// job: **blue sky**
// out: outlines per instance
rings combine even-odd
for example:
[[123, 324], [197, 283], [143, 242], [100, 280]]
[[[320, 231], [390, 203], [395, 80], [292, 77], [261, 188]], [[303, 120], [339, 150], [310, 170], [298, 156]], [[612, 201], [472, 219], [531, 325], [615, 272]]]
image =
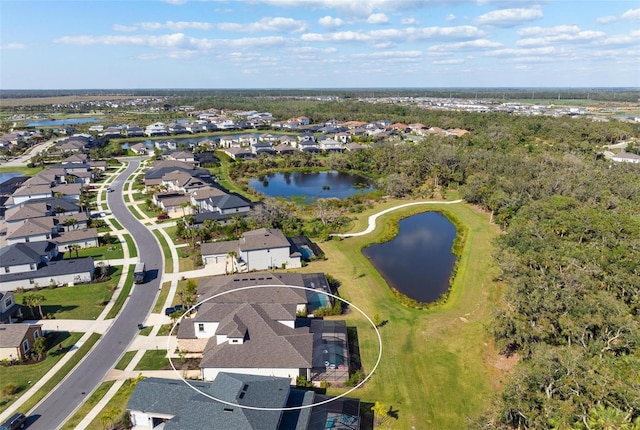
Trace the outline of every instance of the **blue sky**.
[[213, 0], [74, 0], [2, 0], [0, 7], [0, 89], [163, 88], [345, 88], [374, 87], [640, 87], [640, 1], [489, 0]]

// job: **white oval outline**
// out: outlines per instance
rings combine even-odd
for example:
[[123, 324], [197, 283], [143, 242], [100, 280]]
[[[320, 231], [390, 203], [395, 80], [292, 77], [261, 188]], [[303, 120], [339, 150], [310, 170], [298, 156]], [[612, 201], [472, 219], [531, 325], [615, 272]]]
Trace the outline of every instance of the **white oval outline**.
[[379, 346], [379, 352], [376, 362], [371, 371], [361, 382], [344, 393], [323, 401], [309, 405], [290, 407], [277, 408], [248, 406], [222, 400], [203, 392], [189, 383], [179, 372], [175, 367], [172, 360], [168, 354], [169, 363], [176, 374], [184, 383], [195, 391], [215, 401], [228, 405], [250, 410], [269, 411], [292, 411], [305, 409], [327, 404], [346, 396], [360, 387], [371, 378], [380, 363], [382, 356], [382, 340], [379, 331], [377, 327], [365, 312], [345, 299], [324, 291], [301, 286], [268, 284], [269, 285], [260, 285], [241, 287], [219, 293], [199, 302], [183, 313], [170, 330], [167, 342], [167, 351], [170, 351], [170, 345], [171, 337], [177, 325], [181, 322], [185, 315], [201, 304], [220, 296], [230, 293], [245, 290], [259, 288], [290, 288], [307, 290], [327, 295], [339, 300], [354, 308], [362, 314], [374, 329], [378, 338]]

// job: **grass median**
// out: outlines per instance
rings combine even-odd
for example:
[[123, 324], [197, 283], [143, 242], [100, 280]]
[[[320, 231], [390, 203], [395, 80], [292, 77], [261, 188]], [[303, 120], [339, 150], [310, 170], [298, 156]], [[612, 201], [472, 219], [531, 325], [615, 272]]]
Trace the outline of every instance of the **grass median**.
[[163, 251], [164, 259], [164, 269], [165, 273], [173, 273], [173, 259], [170, 247], [165, 238], [159, 231], [153, 229], [153, 234], [155, 235], [159, 242]]
[[134, 241], [130, 234], [123, 234], [123, 236], [126, 242], [128, 249], [130, 258], [134, 258], [138, 256], [138, 251]]
[[79, 424], [85, 417], [98, 403], [106, 394], [113, 385], [114, 385], [115, 381], [108, 381], [102, 383], [80, 407], [74, 414], [61, 428], [63, 430], [72, 430], [77, 428]]
[[130, 265], [124, 284], [113, 306], [109, 311], [105, 319], [111, 319], [116, 317], [122, 308], [131, 291], [133, 284], [133, 274], [135, 269], [135, 265]]

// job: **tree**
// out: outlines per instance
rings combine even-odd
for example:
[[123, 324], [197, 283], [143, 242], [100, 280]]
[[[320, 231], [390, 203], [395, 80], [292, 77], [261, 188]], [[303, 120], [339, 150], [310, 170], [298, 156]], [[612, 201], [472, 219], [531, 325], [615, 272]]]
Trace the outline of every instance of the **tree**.
[[35, 319], [35, 314], [33, 310], [36, 307], [38, 307], [41, 320], [44, 316], [42, 309], [42, 303], [46, 301], [46, 297], [44, 295], [36, 293], [31, 294], [26, 294], [23, 298], [23, 304], [29, 307], [31, 313], [33, 318]]
[[47, 347], [47, 343], [45, 338], [41, 336], [33, 343], [32, 350], [38, 356], [38, 360], [40, 360], [44, 358], [46, 358]]

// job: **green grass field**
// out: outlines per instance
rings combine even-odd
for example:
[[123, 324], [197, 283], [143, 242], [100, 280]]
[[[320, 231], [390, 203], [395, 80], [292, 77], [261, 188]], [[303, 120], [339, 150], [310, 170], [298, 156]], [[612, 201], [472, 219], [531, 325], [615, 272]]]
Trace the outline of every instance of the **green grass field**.
[[173, 273], [173, 260], [172, 256], [171, 251], [167, 242], [162, 234], [156, 230], [153, 230], [153, 233], [158, 239], [164, 254], [164, 269], [165, 273]]
[[72, 417], [60, 428], [63, 430], [72, 430], [77, 428], [79, 424], [84, 418], [106, 394], [110, 388], [114, 385], [115, 381], [110, 381], [106, 382], [103, 382], [76, 411]]
[[[58, 362], [81, 337], [83, 333], [74, 333], [62, 332], [55, 340], [51, 341], [51, 346], [48, 351], [46, 359], [35, 364], [10, 366], [0, 366], [0, 385], [3, 391], [2, 398], [0, 402], [0, 413], [6, 409], [29, 389], [31, 384], [35, 383], [43, 377], [51, 368], [55, 366]], [[4, 392], [5, 387], [9, 385], [15, 385], [19, 390], [14, 394], [9, 395]], [[63, 353], [58, 352], [58, 346], [61, 342], [63, 346]]]
[[92, 257], [96, 260], [105, 260], [120, 259], [124, 257], [122, 246], [122, 244], [117, 243], [113, 244], [96, 247], [82, 249], [78, 250], [77, 255], [75, 251], [71, 252], [65, 252], [64, 257], [66, 259], [81, 257]]
[[134, 357], [137, 351], [126, 351], [114, 368], [118, 370], [125, 370], [127, 366], [131, 361]]
[[105, 318], [106, 319], [111, 319], [117, 316], [129, 295], [131, 291], [133, 284], [133, 276], [135, 265], [130, 265], [127, 274], [124, 284], [120, 292], [117, 297], [113, 306], [109, 311]]
[[[110, 286], [116, 287], [122, 271], [121, 266], [113, 266], [110, 280], [102, 283], [79, 285], [71, 287], [63, 287], [52, 289], [42, 289], [35, 292], [44, 296], [46, 300], [43, 302], [42, 310], [45, 315], [52, 314], [55, 318], [64, 319], [79, 319], [92, 320], [98, 317], [113, 294], [108, 288]], [[30, 294], [30, 291], [25, 293], [16, 293], [15, 298], [17, 303], [22, 303], [22, 299], [25, 294]], [[25, 308], [23, 311], [27, 317], [31, 317], [29, 310]], [[36, 316], [39, 310], [35, 309]]]
[[162, 312], [164, 304], [168, 296], [169, 291], [171, 283], [169, 280], [168, 282], [164, 282], [161, 287], [161, 290], [158, 296], [155, 304], [152, 310], [152, 313], [158, 313]]
[[169, 362], [166, 356], [168, 350], [164, 349], [157, 350], [147, 350], [133, 370], [160, 370], [169, 365]]
[[129, 257], [133, 258], [138, 256], [138, 252], [134, 242], [130, 234], [123, 234], [123, 236], [126, 242], [128, 249], [129, 253]]
[[[329, 259], [313, 262], [298, 272], [323, 272], [341, 281], [340, 294], [372, 318], [376, 312], [385, 323], [380, 329], [383, 345], [382, 357], [378, 368], [368, 381], [351, 395], [369, 403], [380, 401], [397, 412], [397, 419], [391, 419], [389, 428], [408, 429], [453, 429], [464, 428], [468, 425], [467, 418], [483, 412], [497, 391], [499, 374], [494, 364], [498, 359], [485, 328], [490, 319], [491, 311], [501, 294], [500, 286], [493, 281], [497, 272], [492, 259], [492, 242], [499, 232], [488, 221], [488, 217], [466, 204], [405, 208], [379, 218], [376, 230], [369, 235], [318, 243]], [[399, 304], [381, 276], [361, 252], [362, 247], [387, 235], [387, 230], [396, 228], [396, 221], [403, 216], [434, 209], [448, 211], [468, 227], [468, 235], [449, 300], [444, 305], [428, 310], [419, 311]], [[349, 325], [357, 328], [364, 373], [370, 373], [378, 355], [378, 342], [373, 329], [360, 313], [353, 311], [346, 318]], [[368, 215], [405, 202], [401, 201], [389, 201], [359, 215], [352, 231], [361, 231], [366, 227]], [[330, 387], [329, 394], [344, 392]]]

